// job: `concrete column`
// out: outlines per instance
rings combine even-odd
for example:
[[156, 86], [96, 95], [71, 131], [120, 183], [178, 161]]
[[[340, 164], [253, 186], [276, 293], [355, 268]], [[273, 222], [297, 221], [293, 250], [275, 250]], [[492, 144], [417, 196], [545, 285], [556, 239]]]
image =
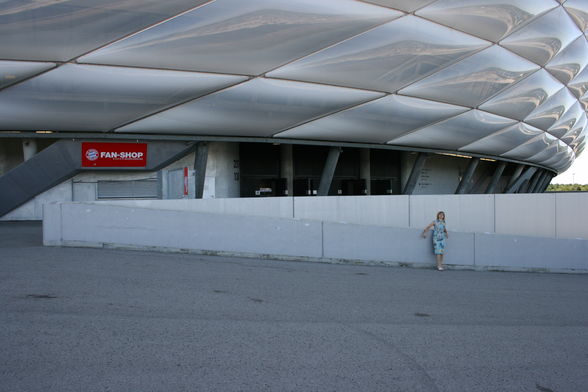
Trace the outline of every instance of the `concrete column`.
[[525, 165], [521, 164], [519, 164], [516, 168], [513, 174], [506, 187], [506, 189], [510, 189], [512, 186], [518, 179], [521, 175], [525, 167]]
[[521, 188], [525, 181], [528, 181], [534, 174], [537, 170], [537, 168], [535, 167], [528, 167], [523, 174], [521, 174], [511, 186], [507, 188], [506, 192], [504, 193], [514, 193]]
[[529, 185], [526, 190], [526, 193], [534, 193], [536, 188], [539, 181], [542, 180], [543, 176], [544, 173], [540, 170], [538, 170], [533, 177], [529, 180]]
[[33, 157], [33, 156], [37, 154], [37, 144], [36, 140], [32, 139], [23, 139], [22, 144], [24, 161], [26, 161]]
[[204, 187], [206, 172], [208, 156], [208, 143], [204, 142], [199, 142], [196, 149], [195, 159], [194, 163], [195, 177], [195, 198], [200, 200], [203, 196], [204, 192]]
[[[227, 142], [208, 142], [207, 149], [204, 177], [204, 181], [202, 185], [202, 198], [236, 198], [240, 197], [240, 168], [239, 143]], [[199, 150], [197, 150], [196, 160], [198, 161]], [[199, 179], [198, 174], [196, 169], [196, 178]]]
[[367, 195], [371, 195], [371, 170], [370, 149], [360, 149], [360, 178], [366, 180], [366, 187]]
[[471, 158], [466, 171], [459, 185], [456, 190], [455, 194], [463, 194], [467, 193], [470, 187], [470, 184], [480, 160], [479, 158]]
[[281, 161], [280, 170], [280, 174], [281, 178], [285, 178], [287, 182], [287, 188], [288, 196], [293, 196], [294, 165], [293, 160], [293, 146], [290, 144], [280, 144], [280, 157]]
[[490, 194], [495, 193], [496, 186], [497, 186], [499, 182], [506, 167], [506, 162], [499, 162], [489, 185], [485, 192], [486, 194]]
[[426, 161], [428, 157], [428, 154], [419, 152], [412, 168], [411, 173], [405, 186], [401, 194], [407, 194], [409, 195], [413, 193], [422, 170]]
[[331, 185], [332, 181], [337, 165], [340, 154], [342, 149], [339, 147], [330, 147], [329, 151], [321, 177], [318, 192], [318, 196], [327, 196]]

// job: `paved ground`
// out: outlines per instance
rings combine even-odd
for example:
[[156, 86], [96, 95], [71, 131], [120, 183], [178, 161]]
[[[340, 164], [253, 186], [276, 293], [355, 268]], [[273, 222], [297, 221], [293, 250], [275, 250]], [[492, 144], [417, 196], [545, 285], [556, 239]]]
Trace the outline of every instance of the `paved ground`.
[[421, 270], [417, 269], [349, 266], [111, 250], [41, 247], [40, 225], [28, 223], [0, 223], [0, 391], [453, 391], [588, 391], [588, 275], [571, 275]]

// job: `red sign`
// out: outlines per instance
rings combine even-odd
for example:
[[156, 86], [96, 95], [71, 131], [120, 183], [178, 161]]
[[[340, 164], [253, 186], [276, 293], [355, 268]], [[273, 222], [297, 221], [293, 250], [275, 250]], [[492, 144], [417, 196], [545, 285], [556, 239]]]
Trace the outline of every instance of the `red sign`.
[[186, 167], [185, 166], [183, 172], [184, 186], [183, 195], [186, 196], [188, 196], [189, 192], [188, 173], [188, 168]]
[[91, 142], [82, 142], [82, 167], [145, 167], [147, 160], [147, 143], [113, 143]]

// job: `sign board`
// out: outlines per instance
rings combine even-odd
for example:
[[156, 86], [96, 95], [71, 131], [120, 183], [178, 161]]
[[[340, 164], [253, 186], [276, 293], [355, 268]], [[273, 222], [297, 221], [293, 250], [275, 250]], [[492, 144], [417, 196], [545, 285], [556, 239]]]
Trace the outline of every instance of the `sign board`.
[[82, 167], [146, 167], [147, 159], [147, 143], [125, 143], [91, 142], [82, 142]]

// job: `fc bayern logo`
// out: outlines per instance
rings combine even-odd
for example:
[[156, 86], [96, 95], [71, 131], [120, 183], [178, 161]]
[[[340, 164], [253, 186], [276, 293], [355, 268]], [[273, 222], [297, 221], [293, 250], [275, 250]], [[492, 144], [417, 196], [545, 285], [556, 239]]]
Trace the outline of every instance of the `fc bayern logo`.
[[88, 159], [90, 161], [94, 161], [98, 159], [99, 153], [96, 149], [88, 149], [85, 154], [87, 160]]

